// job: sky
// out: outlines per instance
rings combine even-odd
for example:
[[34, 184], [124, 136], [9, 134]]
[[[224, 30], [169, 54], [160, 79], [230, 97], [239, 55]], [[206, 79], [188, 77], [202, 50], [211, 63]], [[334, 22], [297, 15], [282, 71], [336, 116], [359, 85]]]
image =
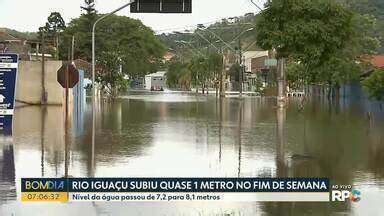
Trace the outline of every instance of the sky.
[[[117, 14], [141, 20], [146, 25], [150, 27], [158, 33], [174, 31], [180, 31], [186, 28], [191, 28], [199, 24], [209, 24], [227, 17], [231, 17], [243, 15], [250, 12], [257, 13], [258, 9], [251, 3], [251, 0], [192, 0], [193, 10], [193, 14], [130, 14], [128, 7]], [[83, 5], [83, 0], [0, 0], [0, 27], [5, 27], [21, 31], [37, 31], [39, 27], [44, 25], [50, 13], [55, 11], [60, 12], [62, 16], [67, 23], [72, 19], [78, 17], [81, 13], [80, 5]], [[125, 4], [129, 0], [96, 0], [96, 9], [101, 13], [107, 13]], [[262, 6], [264, 0], [253, 0]]]

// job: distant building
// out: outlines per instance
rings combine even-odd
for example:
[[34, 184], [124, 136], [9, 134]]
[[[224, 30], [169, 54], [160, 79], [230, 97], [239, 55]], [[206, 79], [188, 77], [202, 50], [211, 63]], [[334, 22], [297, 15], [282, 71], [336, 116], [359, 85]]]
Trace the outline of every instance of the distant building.
[[164, 71], [158, 71], [158, 72], [151, 74], [146, 75], [145, 78], [145, 89], [153, 91], [163, 91], [166, 87], [166, 72]]
[[163, 59], [164, 63], [167, 62], [171, 61], [175, 56], [176, 55], [170, 52], [166, 52], [164, 56], [163, 55]]
[[[37, 40], [29, 40], [25, 42], [30, 46], [29, 55], [29, 60], [33, 61], [37, 61], [42, 59], [42, 48], [41, 50], [42, 45], [41, 41]], [[56, 49], [51, 45], [53, 44], [46, 44], [46, 49], [45, 47], [46, 52], [44, 54], [44, 58], [47, 60], [52, 60], [54, 59], [52, 55], [47, 53], [47, 51], [51, 49]]]
[[22, 60], [29, 60], [29, 55], [28, 50], [29, 52], [29, 47], [25, 40], [20, 39], [15, 37], [8, 33], [3, 29], [0, 29], [0, 53], [17, 53]]
[[[255, 89], [256, 84], [256, 80], [258, 76], [263, 77], [262, 71], [267, 68], [265, 65], [265, 60], [268, 59], [269, 53], [268, 51], [248, 51], [243, 53], [243, 61], [245, 68], [245, 72], [244, 76], [243, 85], [244, 90], [254, 91]], [[265, 84], [268, 81], [264, 80]]]
[[268, 60], [268, 51], [248, 51], [243, 53], [243, 59], [245, 67], [245, 71], [251, 73], [255, 73], [259, 72], [266, 67], [264, 63], [267, 58]]
[[[8, 30], [4, 28], [0, 28], [0, 53], [14, 53], [18, 54], [20, 59], [23, 60], [39, 60], [42, 58], [41, 47], [41, 41], [34, 39], [32, 39], [34, 40], [17, 37], [8, 32]], [[46, 53], [44, 57], [48, 60], [52, 59], [52, 55]], [[47, 46], [46, 50], [48, 50], [53, 45], [48, 42], [47, 42], [46, 46]]]

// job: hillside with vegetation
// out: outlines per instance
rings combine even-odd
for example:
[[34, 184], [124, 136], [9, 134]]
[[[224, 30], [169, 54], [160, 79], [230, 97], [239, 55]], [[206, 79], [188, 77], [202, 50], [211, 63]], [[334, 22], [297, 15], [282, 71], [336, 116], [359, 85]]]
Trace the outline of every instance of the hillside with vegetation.
[[384, 52], [384, 1], [382, 0], [351, 0], [349, 4], [351, 5], [352, 9], [359, 13], [363, 15], [370, 15], [375, 17], [376, 21], [376, 26], [374, 30], [373, 29], [373, 34], [380, 39], [381, 43], [381, 45], [379, 49], [379, 51], [382, 55]]
[[[197, 24], [195, 29], [189, 30], [188, 29], [169, 33], [158, 34], [158, 36], [165, 45], [178, 54], [188, 58], [197, 53], [206, 55], [213, 52], [218, 52], [221, 48], [225, 49], [236, 50], [240, 47], [240, 43], [242, 49], [252, 50], [257, 49], [254, 36], [256, 31], [254, 28], [257, 16], [251, 12], [243, 16], [223, 19], [212, 24]], [[228, 48], [229, 45], [232, 49]], [[226, 45], [223, 41], [227, 43]], [[187, 42], [187, 44], [182, 42]]]
[[20, 32], [12, 29], [6, 28], [0, 28], [0, 32], [6, 32], [11, 35], [17, 38], [22, 39], [33, 40], [37, 40], [38, 36], [39, 35], [35, 32]]
[[[338, 95], [340, 86], [351, 80], [358, 79], [362, 72], [366, 70], [368, 66], [360, 63], [365, 61], [360, 57], [374, 55], [384, 52], [384, 2], [377, 0], [335, 0], [331, 3], [326, 1], [310, 2], [305, 0], [289, 1], [284, 1], [275, 0], [270, 3], [263, 12], [256, 14], [251, 13], [238, 17], [224, 19], [209, 25], [198, 24], [195, 29], [157, 35], [170, 50], [176, 53], [178, 57], [173, 64], [183, 63], [184, 67], [171, 65], [172, 76], [177, 78], [175, 67], [184, 74], [188, 71], [192, 71], [189, 76], [182, 75], [180, 80], [174, 79], [176, 83], [185, 83], [185, 77], [189, 77], [191, 83], [199, 83], [203, 86], [207, 83], [217, 83], [218, 77], [213, 75], [200, 80], [200, 76], [193, 76], [193, 66], [200, 65], [208, 65], [208, 56], [212, 53], [219, 53], [223, 48], [236, 55], [241, 51], [264, 49], [265, 50], [276, 50], [277, 58], [283, 57], [287, 59], [288, 69], [288, 81], [291, 86], [302, 87], [312, 85], [318, 85], [326, 87], [332, 95]], [[237, 68], [233, 61], [233, 68]]]
[[[170, 33], [162, 33], [157, 36], [162, 40], [164, 44], [172, 50], [180, 50], [180, 44], [176, 41], [184, 41], [191, 42], [196, 49], [201, 49], [209, 45], [209, 44], [196, 33], [196, 28], [199, 26], [214, 32], [227, 42], [232, 42], [232, 39], [241, 32], [255, 26], [258, 14], [249, 13], [242, 16], [224, 19], [223, 19], [213, 24], [205, 26], [203, 25], [197, 25], [195, 29], [191, 30], [181, 30]], [[380, 0], [334, 0], [343, 3], [357, 13], [363, 15], [371, 16], [375, 18], [376, 25], [371, 33], [375, 36], [382, 42], [378, 50], [379, 53], [384, 53], [384, 1]], [[257, 29], [256, 29], [241, 36], [242, 41], [241, 43], [244, 49], [245, 47], [254, 41]], [[216, 37], [215, 37], [207, 31], [201, 31], [199, 32], [206, 32], [203, 35], [212, 42], [218, 41]], [[257, 46], [252, 46], [251, 49], [258, 49]], [[238, 46], [238, 41], [235, 45], [233, 41], [232, 45]], [[220, 45], [224, 45], [222, 42]]]

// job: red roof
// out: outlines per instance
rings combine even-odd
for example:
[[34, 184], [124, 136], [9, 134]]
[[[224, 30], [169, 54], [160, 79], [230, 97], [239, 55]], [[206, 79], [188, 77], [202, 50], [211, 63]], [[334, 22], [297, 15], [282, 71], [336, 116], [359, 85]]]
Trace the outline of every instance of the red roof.
[[384, 68], [384, 55], [376, 55], [378, 56], [373, 56], [371, 62], [373, 65], [374, 66], [380, 68]]

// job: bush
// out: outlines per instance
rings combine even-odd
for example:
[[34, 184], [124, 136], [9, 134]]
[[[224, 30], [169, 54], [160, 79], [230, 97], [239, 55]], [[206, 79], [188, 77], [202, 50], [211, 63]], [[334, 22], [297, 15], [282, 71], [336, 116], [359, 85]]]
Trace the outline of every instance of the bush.
[[378, 100], [384, 100], [384, 69], [377, 69], [367, 78], [363, 81], [363, 85], [364, 89], [369, 95], [372, 98]]

